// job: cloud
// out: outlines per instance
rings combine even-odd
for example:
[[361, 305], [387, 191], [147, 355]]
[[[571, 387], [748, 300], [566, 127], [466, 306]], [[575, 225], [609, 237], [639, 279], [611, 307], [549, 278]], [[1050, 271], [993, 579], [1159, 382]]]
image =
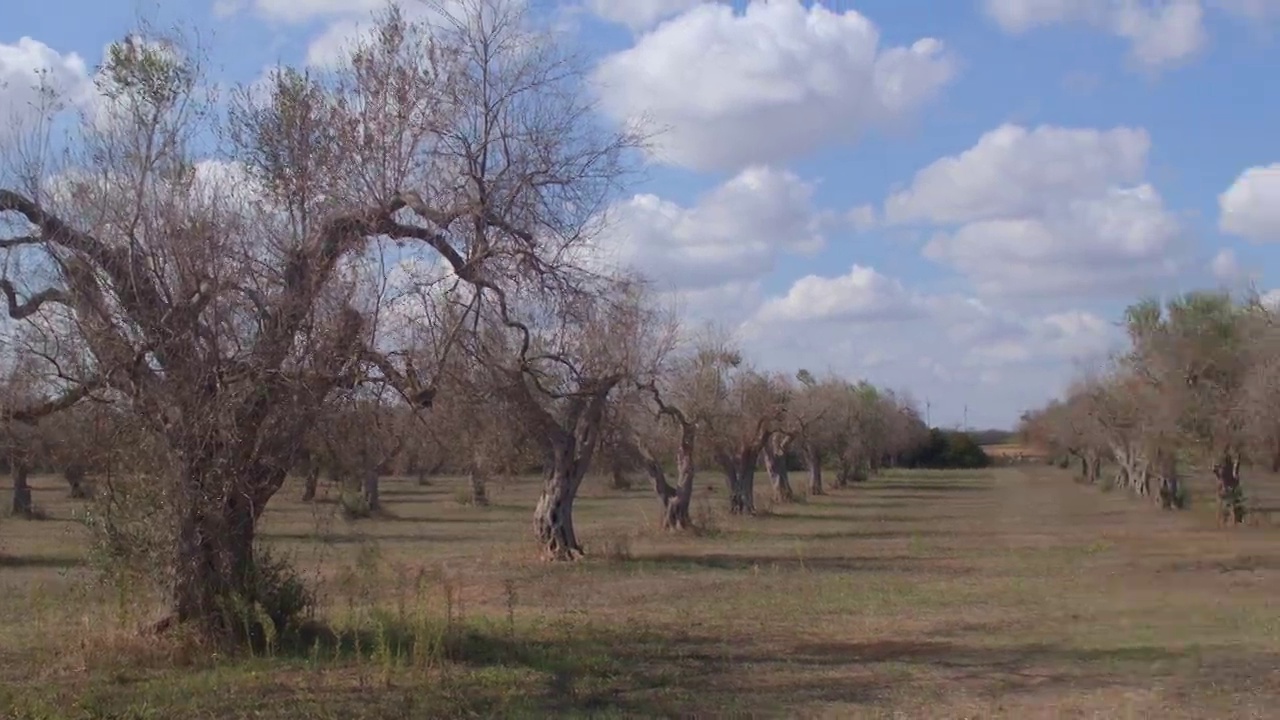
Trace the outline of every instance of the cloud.
[[1142, 0], [983, 0], [983, 9], [1002, 29], [1011, 34], [1021, 34], [1040, 27], [1063, 23], [1079, 23], [1088, 25], [1129, 41], [1131, 58], [1143, 67], [1154, 68], [1170, 66], [1186, 60], [1198, 52], [1206, 44], [1206, 34], [1203, 22], [1204, 10], [1199, 0], [1169, 0], [1162, 2], [1146, 2]]
[[1214, 278], [1220, 282], [1231, 284], [1241, 279], [1245, 274], [1239, 263], [1234, 251], [1228, 248], [1222, 248], [1214, 257], [1210, 263], [1209, 269]]
[[19, 126], [39, 114], [42, 102], [41, 89], [51, 91], [58, 99], [77, 105], [89, 104], [95, 95], [88, 66], [80, 55], [73, 52], [64, 54], [37, 40], [25, 36], [10, 44], [0, 43], [0, 114], [0, 126], [13, 124]]
[[955, 74], [955, 65], [939, 40], [925, 37], [906, 47], [881, 48], [879, 33], [869, 19], [852, 10], [837, 13], [815, 4], [808, 8], [797, 2], [763, 2], [756, 0], [739, 13], [724, 4], [700, 4], [640, 37], [633, 47], [603, 58], [594, 75], [605, 113], [618, 120], [649, 120], [660, 132], [652, 148], [654, 160], [700, 170], [733, 170], [755, 163], [776, 163], [824, 147], [855, 142], [869, 129], [897, 122], [934, 98]]
[[815, 371], [833, 371], [848, 377], [862, 377], [887, 387], [909, 387], [918, 397], [933, 399], [945, 418], [959, 415], [965, 401], [973, 406], [973, 421], [986, 426], [1011, 426], [1023, 409], [1040, 405], [1060, 389], [1045, 378], [1068, 376], [1073, 365], [1092, 362], [1123, 344], [1119, 328], [1096, 314], [1075, 309], [1045, 314], [1026, 314], [1000, 309], [979, 298], [956, 294], [932, 294], [919, 291], [870, 267], [855, 265], [848, 273], [833, 277], [807, 276], [796, 281], [788, 290], [766, 299], [740, 329], [746, 350], [768, 368], [791, 372], [801, 364]]
[[756, 315], [755, 322], [765, 325], [793, 322], [877, 322], [912, 319], [919, 316], [921, 310], [918, 299], [906, 290], [901, 282], [884, 276], [872, 268], [855, 264], [847, 275], [831, 278], [809, 275], [796, 280], [786, 295], [766, 301]]
[[627, 0], [623, 2], [616, 0], [588, 0], [587, 7], [591, 13], [606, 21], [623, 25], [636, 32], [647, 30], [664, 20], [682, 13], [701, 4], [708, 0]]
[[975, 146], [956, 156], [942, 158], [917, 172], [909, 187], [887, 198], [884, 213], [887, 224], [932, 224], [940, 229], [923, 249], [926, 257], [959, 270], [985, 295], [1073, 295], [1109, 292], [1131, 295], [1135, 284], [1160, 280], [1176, 274], [1180, 269], [1183, 233], [1179, 222], [1167, 211], [1157, 190], [1141, 181], [1150, 144], [1146, 131], [1124, 127], [1105, 131], [1041, 126], [1030, 130], [1016, 125], [1003, 125], [983, 135]]
[[1262, 21], [1280, 16], [1280, 1], [1274, 0], [1216, 0], [1215, 5], [1246, 20]]
[[825, 245], [824, 230], [835, 218], [816, 209], [813, 200], [813, 186], [792, 173], [764, 166], [750, 166], [687, 207], [651, 194], [639, 194], [611, 209], [598, 244], [604, 252], [616, 253], [618, 262], [643, 272], [662, 290], [707, 290], [726, 283], [754, 280], [770, 272], [777, 257], [784, 253], [814, 254]]
[[1253, 167], [1245, 170], [1218, 198], [1220, 214], [1219, 227], [1222, 232], [1239, 236], [1257, 242], [1280, 242], [1280, 162], [1269, 165]]

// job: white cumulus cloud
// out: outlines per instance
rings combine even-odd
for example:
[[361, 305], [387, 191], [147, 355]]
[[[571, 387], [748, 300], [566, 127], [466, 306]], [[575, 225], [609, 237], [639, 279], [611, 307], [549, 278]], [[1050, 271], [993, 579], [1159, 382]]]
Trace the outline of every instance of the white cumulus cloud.
[[617, 261], [646, 273], [662, 290], [704, 290], [727, 283], [755, 279], [769, 272], [780, 253], [810, 254], [821, 249], [825, 242], [824, 229], [833, 219], [814, 208], [813, 187], [792, 173], [764, 166], [750, 166], [687, 207], [651, 194], [640, 194], [614, 207], [608, 215], [607, 224], [598, 243], [602, 251], [617, 254]]
[[77, 52], [62, 53], [40, 41], [24, 36], [12, 44], [0, 43], [0, 125], [21, 124], [39, 112], [43, 102], [41, 90], [49, 91], [62, 100], [77, 104], [91, 102], [95, 94], [89, 69], [83, 58]]
[[1207, 40], [1203, 22], [1204, 10], [1199, 0], [1163, 0], [1156, 2], [1145, 0], [983, 0], [983, 9], [1005, 32], [1022, 33], [1039, 27], [1060, 23], [1083, 23], [1129, 41], [1132, 59], [1143, 66], [1153, 68], [1172, 65], [1185, 60], [1199, 51]]
[[894, 122], [933, 99], [955, 73], [955, 65], [939, 40], [924, 37], [907, 46], [881, 47], [879, 31], [870, 20], [855, 11], [834, 12], [816, 3], [806, 9], [800, 2], [754, 2], [740, 12], [721, 4], [700, 4], [640, 37], [633, 47], [603, 58], [595, 74], [605, 112], [617, 119], [646, 119], [660, 132], [652, 148], [655, 160], [699, 170], [737, 169], [753, 163], [782, 161], [824, 146], [855, 141], [869, 129]]
[[1012, 426], [1021, 410], [1040, 405], [1060, 389], [1049, 378], [1068, 377], [1077, 364], [1095, 362], [1124, 342], [1118, 327], [1095, 313], [1072, 309], [1039, 315], [999, 308], [979, 298], [956, 294], [933, 294], [913, 288], [870, 267], [855, 265], [847, 274], [832, 276], [805, 276], [786, 290], [766, 299], [741, 328], [745, 346], [766, 367], [791, 372], [801, 365], [817, 372], [833, 371], [849, 377], [865, 377], [885, 387], [908, 388], [920, 399], [931, 398], [938, 418], [959, 417], [966, 400], [974, 411], [971, 420], [982, 426]]
[[983, 295], [1077, 295], [1104, 292], [1133, 293], [1134, 285], [1171, 276], [1180, 269], [1183, 234], [1179, 221], [1166, 209], [1157, 189], [1142, 181], [1150, 143], [1145, 131], [1123, 127], [1105, 131], [1042, 126], [1032, 129], [1005, 124], [983, 135], [974, 147], [955, 156], [943, 158], [917, 172], [910, 186], [886, 199], [884, 215], [889, 224], [928, 224], [939, 229], [924, 250], [926, 257], [949, 265], [966, 275]]
[[1280, 162], [1269, 165], [1250, 168], [1241, 173], [1228, 189], [1218, 196], [1220, 214], [1219, 227], [1223, 232], [1235, 235], [1257, 242], [1280, 242]]
[[634, 31], [642, 31], [651, 28], [662, 21], [686, 11], [709, 0], [588, 0], [587, 7], [595, 16], [610, 22], [623, 25]]
[[900, 281], [885, 276], [872, 268], [855, 264], [847, 274], [837, 277], [807, 276], [797, 279], [785, 295], [773, 298], [764, 303], [755, 317], [756, 322], [766, 324], [803, 321], [852, 322], [874, 322], [911, 319], [918, 316], [921, 311], [918, 298], [908, 291]]

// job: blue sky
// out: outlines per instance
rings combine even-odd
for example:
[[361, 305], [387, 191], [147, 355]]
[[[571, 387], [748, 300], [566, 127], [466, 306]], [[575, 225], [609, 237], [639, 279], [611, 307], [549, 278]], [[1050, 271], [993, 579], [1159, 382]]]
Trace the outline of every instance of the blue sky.
[[[606, 242], [681, 303], [692, 320], [709, 319], [738, 329], [751, 358], [766, 368], [828, 370], [911, 391], [942, 425], [959, 423], [967, 406], [970, 425], [1010, 426], [1022, 410], [1041, 403], [1122, 340], [1113, 323], [1137, 295], [1252, 282], [1264, 292], [1280, 285], [1280, 90], [1273, 77], [1280, 64], [1280, 0], [884, 0], [713, 4], [688, 0], [530, 0], [596, 61], [602, 111], [612, 119], [643, 111], [667, 126], [634, 197], [621, 197]], [[92, 69], [105, 45], [129, 30], [140, 13], [162, 26], [178, 21], [199, 30], [221, 80], [250, 83], [271, 64], [321, 62], [324, 43], [343, 37], [379, 3], [368, 0], [187, 0], [148, 5], [113, 0], [44, 0], [10, 9], [0, 37], [0, 106], [20, 102], [17, 87], [42, 62], [76, 74], [75, 53]]]

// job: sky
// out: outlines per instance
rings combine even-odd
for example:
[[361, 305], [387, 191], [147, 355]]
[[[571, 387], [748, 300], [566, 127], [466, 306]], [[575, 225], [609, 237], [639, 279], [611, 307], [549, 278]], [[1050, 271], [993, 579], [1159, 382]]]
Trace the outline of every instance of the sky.
[[[910, 392], [936, 426], [1012, 427], [1023, 411], [1042, 404], [1125, 342], [1119, 321], [1131, 301], [1201, 288], [1271, 291], [1280, 286], [1280, 14], [1280, 0], [736, 0], [526, 0], [592, 61], [591, 87], [605, 121], [647, 117], [656, 133], [640, 181], [615, 203], [602, 242], [620, 261], [642, 270], [693, 325], [707, 320], [736, 331], [751, 361], [769, 370], [831, 372]], [[38, 67], [69, 87], [87, 81], [108, 43], [121, 38], [139, 19], [196, 29], [222, 82], [251, 83], [276, 64], [324, 66], [366, 25], [382, 0], [167, 0], [161, 4], [107, 0], [42, 0], [9, 7], [0, 34], [0, 112], [24, 105]]]

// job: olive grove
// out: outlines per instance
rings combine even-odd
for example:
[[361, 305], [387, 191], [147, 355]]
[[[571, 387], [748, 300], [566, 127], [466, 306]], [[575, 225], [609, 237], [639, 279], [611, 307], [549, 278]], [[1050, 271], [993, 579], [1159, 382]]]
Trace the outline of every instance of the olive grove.
[[[1112, 359], [1106, 370], [1074, 383], [1065, 397], [1024, 416], [1022, 432], [1027, 438], [1079, 463], [1079, 476], [1091, 483], [1104, 481], [1151, 499], [1165, 509], [1184, 507], [1187, 500], [1186, 477], [1198, 468], [1212, 474], [1220, 520], [1232, 524], [1243, 522], [1246, 510], [1241, 466], [1277, 467], [1275, 395], [1277, 342], [1280, 338], [1274, 311], [1253, 297], [1240, 300], [1227, 293], [1202, 291], [1185, 294], [1162, 303], [1150, 299], [1131, 305], [1124, 316], [1129, 348]], [[1112, 477], [1103, 477], [1104, 466], [1112, 468]]]
[[[824, 493], [823, 466], [836, 468], [835, 487], [844, 487], [902, 456], [927, 433], [910, 401], [869, 385], [801, 372], [793, 379], [754, 368], [728, 341], [688, 340], [638, 277], [603, 262], [593, 248], [605, 210], [623, 188], [642, 135], [598, 123], [585, 87], [585, 69], [507, 0], [464, 0], [455, 12], [410, 17], [391, 6], [334, 70], [277, 69], [266, 84], [217, 94], [193, 42], [146, 31], [113, 45], [98, 75], [95, 102], [75, 119], [50, 89], [46, 111], [7, 148], [0, 181], [6, 371], [0, 410], [6, 463], [16, 479], [12, 510], [32, 513], [25, 477], [36, 461], [65, 474], [72, 493], [98, 492], [86, 475], [142, 478], [165, 499], [148, 512], [166, 512], [158, 571], [168, 588], [168, 622], [189, 624], [211, 637], [237, 640], [245, 628], [232, 609], [265, 602], [255, 541], [259, 519], [290, 476], [300, 475], [310, 501], [326, 468], [360, 514], [379, 509], [378, 475], [396, 468], [423, 478], [446, 469], [469, 475], [474, 503], [484, 504], [489, 476], [537, 470], [543, 482], [532, 531], [547, 558], [571, 559], [585, 552], [572, 523], [575, 498], [604, 443], [614, 465], [650, 476], [668, 529], [688, 528], [696, 469], [722, 473], [731, 513], [754, 514], [756, 466], [763, 463], [778, 502], [797, 499], [787, 471], [793, 457], [807, 465], [809, 494]], [[1239, 482], [1235, 463], [1248, 436], [1227, 415], [1207, 415], [1202, 445], [1222, 458], [1224, 482]], [[113, 438], [114, 427], [139, 439], [103, 454], [87, 437]], [[1182, 329], [1144, 328], [1154, 356]]]

